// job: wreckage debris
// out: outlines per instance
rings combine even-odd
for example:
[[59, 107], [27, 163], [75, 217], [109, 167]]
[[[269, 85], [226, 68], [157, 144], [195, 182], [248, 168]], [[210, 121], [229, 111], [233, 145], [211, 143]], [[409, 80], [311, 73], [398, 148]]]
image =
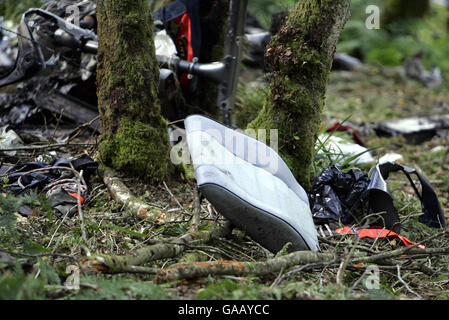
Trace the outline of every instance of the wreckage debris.
[[8, 35], [4, 32], [3, 28], [9, 28], [12, 26], [12, 22], [8, 21], [5, 22], [3, 17], [0, 16], [0, 70], [0, 74], [5, 74], [14, 67], [14, 62], [17, 55], [17, 47], [13, 43], [17, 40], [14, 34]]
[[[338, 234], [344, 235], [349, 234], [354, 234], [361, 238], [369, 238], [373, 239], [386, 238], [399, 238], [404, 245], [407, 246], [415, 245], [418, 243], [411, 241], [405, 237], [393, 231], [383, 228], [376, 227], [370, 228], [352, 228], [348, 226], [344, 226], [343, 228], [339, 228], [334, 231]], [[427, 248], [422, 245], [418, 245], [419, 248], [424, 249]]]
[[[396, 172], [401, 172], [405, 174], [421, 203], [422, 209], [422, 213], [419, 218], [419, 222], [433, 228], [445, 228], [446, 224], [443, 211], [437, 196], [433, 188], [430, 183], [424, 175], [418, 171], [412, 168], [395, 163], [387, 162], [383, 164], [379, 164], [374, 168], [372, 169], [370, 179], [370, 186], [368, 186], [368, 190], [378, 190], [386, 192], [388, 191], [386, 181], [391, 173]], [[418, 189], [410, 175], [415, 175], [418, 179], [421, 186], [421, 193]], [[379, 199], [372, 199], [371, 202], [380, 203]]]
[[[58, 125], [66, 121], [70, 124], [82, 124], [90, 121], [98, 115], [95, 79], [96, 55], [94, 54], [69, 50], [62, 46], [55, 46], [55, 42], [52, 36], [56, 28], [51, 21], [45, 19], [40, 16], [32, 16], [28, 22], [38, 26], [38, 32], [33, 32], [34, 40], [38, 43], [45, 66], [49, 69], [48, 75], [35, 76], [30, 79], [25, 79], [14, 88], [8, 89], [8, 93], [5, 97], [0, 99], [1, 112], [0, 117], [0, 125], [8, 124], [18, 126], [26, 122], [42, 122], [41, 118], [35, 119], [37, 114], [42, 110], [51, 118], [54, 113], [62, 117], [58, 121]], [[22, 33], [26, 30], [21, 23], [18, 34], [11, 25], [3, 30], [5, 40], [0, 43], [0, 52], [6, 53], [15, 49], [17, 54], [17, 46], [30, 47], [30, 38]], [[75, 4], [71, 1], [48, 1], [41, 8], [63, 18], [68, 15], [67, 6]], [[81, 17], [86, 18], [95, 13], [95, 1], [82, 1], [77, 4]], [[94, 131], [98, 131], [99, 123], [95, 122], [89, 127]], [[82, 19], [81, 23], [88, 28], [95, 27], [86, 25], [86, 21]], [[2, 72], [3, 76], [8, 73]], [[19, 63], [21, 58], [17, 57]]]
[[[60, 158], [49, 163], [43, 162], [37, 162], [19, 163], [14, 166], [4, 165], [0, 168], [0, 174], [7, 177], [9, 186], [6, 189], [16, 195], [23, 195], [35, 190], [41, 192], [45, 192], [51, 203], [52, 207], [56, 210], [57, 216], [72, 215], [76, 212], [78, 193], [78, 184], [80, 184], [80, 199], [81, 204], [87, 196], [89, 191], [88, 186], [90, 176], [96, 172], [98, 164], [87, 155], [83, 155], [75, 159], [71, 160]], [[18, 212], [24, 215], [29, 215], [30, 211], [26, 208], [23, 208]], [[83, 172], [80, 181], [78, 176], [72, 171], [79, 172]]]
[[344, 122], [336, 121], [326, 129], [327, 134], [321, 133], [318, 137], [315, 148], [317, 151], [316, 159], [323, 158], [330, 158], [333, 164], [345, 165], [350, 164], [360, 165], [365, 164], [374, 164], [375, 160], [370, 151], [365, 145], [357, 129], [353, 125], [345, 124]]
[[341, 131], [345, 131], [349, 133], [353, 141], [361, 146], [366, 146], [360, 136], [367, 136], [373, 134], [375, 134], [380, 137], [388, 137], [403, 136], [408, 144], [420, 144], [431, 139], [436, 136], [445, 138], [449, 137], [449, 114], [443, 114], [427, 117], [413, 117], [381, 121], [376, 123], [366, 123], [368, 122], [359, 123], [351, 121], [348, 121], [344, 124], [338, 121], [333, 123], [327, 130], [327, 132]]
[[[400, 222], [384, 180], [390, 171], [402, 170], [407, 174], [416, 173], [423, 186], [423, 195], [418, 194], [423, 204], [423, 214], [419, 221], [433, 227], [444, 227], [444, 221], [435, 194], [425, 178], [409, 168], [393, 165], [389, 161], [398, 159], [398, 155], [391, 155], [382, 159], [369, 176], [359, 170], [344, 171], [337, 166], [326, 168], [318, 178], [312, 192], [309, 211], [309, 202], [302, 187], [295, 182], [288, 168], [276, 176], [259, 163], [251, 164], [245, 156], [239, 157], [234, 150], [227, 150], [231, 157], [238, 158], [247, 168], [248, 172], [258, 172], [265, 177], [266, 181], [253, 181], [247, 176], [252, 185], [257, 184], [269, 194], [268, 186], [281, 180], [279, 188], [287, 191], [281, 195], [277, 194], [270, 198], [263, 194], [255, 194], [244, 181], [234, 178], [246, 175], [232, 167], [211, 166], [204, 170], [205, 164], [200, 161], [194, 162], [198, 184], [202, 192], [223, 214], [243, 228], [248, 228], [249, 233], [272, 250], [279, 250], [286, 241], [292, 240], [294, 249], [306, 249], [317, 250], [316, 232], [311, 231], [314, 220], [317, 224], [332, 221], [350, 223], [361, 217], [355, 213], [367, 199], [371, 209], [377, 213], [386, 211], [384, 218], [385, 226], [399, 233]], [[88, 123], [97, 117], [96, 98], [92, 84], [96, 61], [94, 55], [83, 53], [76, 68], [69, 69], [67, 62], [59, 60], [59, 55], [50, 57], [55, 65], [55, 71], [51, 76], [34, 78], [18, 86], [19, 93], [0, 98], [4, 110], [10, 110], [0, 123], [21, 124], [41, 107], [79, 123]], [[73, 178], [53, 173], [51, 167], [67, 165], [66, 160], [61, 159], [45, 165], [41, 162], [22, 164], [11, 169], [8, 179], [16, 183], [10, 190], [19, 194], [33, 188], [37, 188], [46, 193], [55, 209], [62, 214], [69, 212], [76, 202], [78, 184]], [[407, 136], [423, 132], [436, 134], [437, 130], [449, 128], [445, 117], [423, 119], [418, 118], [398, 120], [379, 123], [375, 130], [393, 135], [400, 134]], [[357, 164], [375, 162], [356, 131], [349, 127], [338, 124], [329, 130], [351, 130], [355, 144], [349, 144], [334, 135], [327, 140], [333, 147], [334, 152], [340, 152], [352, 156], [360, 155], [354, 160]], [[336, 54], [333, 69], [352, 71], [360, 67], [360, 61], [344, 54]], [[413, 68], [405, 68], [408, 76], [433, 85], [438, 80], [434, 73], [428, 74], [419, 67], [417, 74], [412, 74]], [[164, 30], [156, 34], [156, 39], [160, 38], [161, 50], [170, 56], [177, 53]], [[23, 145], [23, 141], [13, 140], [13, 131], [4, 129], [4, 148]], [[293, 209], [275, 205], [283, 202], [277, 196], [287, 199], [301, 208], [302, 213], [295, 215]], [[259, 42], [263, 47], [269, 39], [269, 34], [261, 32], [250, 35], [252, 42]], [[264, 229], [267, 224], [278, 229], [279, 239], [267, 239], [265, 235], [268, 229]], [[90, 88], [88, 101], [79, 100], [80, 93], [86, 93], [85, 88]], [[88, 192], [88, 185], [83, 181], [80, 197], [85, 197]], [[189, 138], [189, 148], [197, 152], [194, 138]], [[53, 3], [52, 9], [62, 10], [66, 6]], [[0, 55], [0, 64], [7, 66], [9, 62]], [[226, 151], [223, 145], [218, 145], [209, 148]], [[92, 129], [98, 131], [98, 120], [91, 124]], [[20, 212], [24, 215], [30, 214], [28, 208], [22, 208]], [[235, 216], [236, 211], [245, 212], [248, 216]], [[208, 124], [222, 130], [219, 123]], [[94, 6], [87, 11], [94, 15]], [[192, 119], [186, 121], [186, 129], [189, 125]], [[191, 137], [195, 136], [196, 132], [190, 131]], [[289, 188], [294, 190], [293, 194], [288, 193]], [[203, 123], [212, 122], [202, 118]]]
[[358, 59], [347, 54], [343, 53], [335, 53], [332, 68], [333, 70], [344, 71], [354, 71], [358, 69], [362, 66], [362, 62]]
[[365, 144], [361, 138], [359, 133], [357, 129], [356, 130], [353, 126], [346, 124], [345, 124], [339, 121], [335, 121], [329, 128], [327, 128], [326, 132], [336, 132], [334, 131], [341, 132], [348, 132], [351, 136], [353, 141], [358, 144], [362, 146], [365, 146]]
[[[369, 175], [358, 169], [352, 169], [346, 172], [336, 165], [323, 169], [322, 173], [314, 181], [310, 195], [311, 210], [315, 223], [319, 225], [339, 222], [344, 224], [363, 223], [364, 218], [377, 213], [380, 217], [370, 224], [388, 229], [399, 234], [401, 229], [401, 224], [398, 212], [394, 205], [394, 200], [388, 189], [386, 181], [392, 172], [401, 171], [406, 175], [422, 205], [423, 214], [419, 218], [420, 222], [434, 228], [444, 228], [446, 224], [443, 212], [439, 203], [438, 197], [430, 184], [422, 174], [411, 168], [390, 162], [385, 162], [372, 168]], [[420, 193], [409, 175], [416, 174], [422, 187]]]
[[[187, 118], [185, 122], [188, 145], [193, 162], [195, 174], [200, 191], [217, 210], [237, 226], [246, 230], [252, 238], [274, 252], [281, 249], [286, 242], [293, 242], [293, 250], [314, 250], [310, 237], [312, 226], [336, 223], [362, 225], [370, 224], [372, 228], [380, 227], [390, 231], [388, 236], [397, 236], [403, 243], [410, 244], [400, 235], [401, 221], [392, 196], [386, 182], [391, 172], [401, 171], [406, 175], [422, 204], [423, 214], [419, 217], [420, 222], [434, 228], [445, 228], [444, 216], [437, 197], [431, 185], [422, 174], [411, 168], [387, 161], [393, 158], [398, 159], [398, 154], [389, 155], [371, 169], [369, 174], [357, 168], [345, 171], [338, 165], [332, 165], [324, 169], [314, 182], [308, 199], [304, 199], [305, 191], [296, 182], [288, 169], [273, 150], [259, 141], [255, 150], [251, 149], [250, 137], [241, 134], [232, 141], [245, 141], [243, 151], [237, 146], [228, 144], [222, 139], [217, 139], [216, 134], [220, 132], [224, 138], [238, 134], [208, 118], [195, 115]], [[275, 161], [279, 166], [273, 171], [270, 164], [249, 161], [249, 153], [258, 150], [270, 150], [269, 159]], [[420, 182], [422, 191], [420, 193], [409, 175], [416, 174]], [[282, 193], [281, 181], [292, 192]], [[294, 209], [280, 204], [297, 203]], [[309, 213], [313, 219], [313, 223], [306, 222]], [[269, 191], [274, 184], [278, 192]], [[211, 130], [215, 132], [213, 136], [209, 134]], [[259, 187], [254, 191], [254, 184]], [[277, 178], [272, 181], [271, 175]], [[298, 215], [299, 209], [304, 212]]]
[[318, 138], [317, 146], [318, 150], [317, 156], [322, 157], [325, 155], [331, 158], [333, 162], [342, 165], [345, 161], [349, 160], [349, 163], [358, 165], [370, 163], [374, 163], [375, 160], [369, 150], [369, 149], [357, 143], [354, 143], [340, 136], [320, 134]]
[[449, 115], [438, 115], [440, 116], [424, 117], [415, 117], [400, 119], [383, 121], [377, 124], [374, 129], [377, 135], [382, 136], [396, 136], [400, 135], [404, 136], [407, 142], [411, 144], [418, 144], [431, 139], [436, 135], [446, 136], [449, 131]]
[[347, 224], [354, 221], [355, 210], [358, 210], [362, 200], [362, 196], [367, 187], [369, 182], [368, 175], [359, 169], [352, 169], [346, 172], [338, 165], [333, 165], [322, 170], [321, 174], [315, 179], [309, 196], [312, 215], [316, 224], [322, 224], [341, 221], [342, 223]]
[[383, 164], [387, 162], [395, 163], [400, 161], [403, 160], [403, 156], [401, 154], [390, 152], [386, 153], [386, 154], [379, 158], [378, 162], [379, 164]]

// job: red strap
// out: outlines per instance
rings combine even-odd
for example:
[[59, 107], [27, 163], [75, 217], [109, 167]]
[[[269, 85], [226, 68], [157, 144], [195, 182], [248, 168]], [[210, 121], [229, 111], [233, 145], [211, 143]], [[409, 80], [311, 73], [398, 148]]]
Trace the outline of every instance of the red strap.
[[[78, 194], [76, 193], [68, 193], [69, 195], [77, 199], [78, 199]], [[82, 196], [80, 196], [80, 203], [83, 204], [84, 202], [84, 200]]]
[[[185, 43], [186, 55], [185, 60], [189, 61], [193, 61], [193, 49], [192, 44], [191, 25], [191, 21], [189, 16], [186, 12], [184, 15], [175, 19], [175, 22], [180, 23], [180, 27], [178, 33], [176, 37], [176, 44], [179, 44], [180, 39], [185, 39]], [[185, 86], [188, 82], [188, 74], [181, 74], [181, 83]], [[179, 51], [179, 46], [178, 49]]]
[[[405, 237], [393, 231], [386, 229], [373, 228], [361, 229], [353, 229], [348, 226], [345, 226], [336, 230], [337, 233], [342, 234], [354, 234], [354, 230], [360, 238], [368, 237], [374, 239], [379, 238], [392, 237], [396, 237], [400, 239], [404, 244], [406, 246], [413, 245], [417, 243], [411, 241]], [[425, 245], [418, 245], [418, 248], [425, 249]]]
[[174, 21], [180, 22], [181, 23], [180, 28], [176, 37], [176, 41], [177, 40], [184, 36], [186, 40], [186, 48], [187, 50], [185, 59], [188, 61], [192, 61], [193, 59], [192, 36], [191, 38], [191, 21], [189, 15], [186, 13], [181, 17]]

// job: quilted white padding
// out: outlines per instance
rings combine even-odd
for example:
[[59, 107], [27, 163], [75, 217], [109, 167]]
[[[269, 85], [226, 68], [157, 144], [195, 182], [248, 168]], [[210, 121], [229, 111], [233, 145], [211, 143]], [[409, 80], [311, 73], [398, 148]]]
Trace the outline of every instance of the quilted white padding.
[[[224, 126], [208, 118], [194, 115], [189, 117], [185, 120], [187, 141], [194, 167], [198, 185], [211, 184], [219, 185], [233, 193], [250, 204], [275, 216], [287, 223], [299, 233], [310, 248], [315, 251], [319, 249], [316, 231], [312, 217], [306, 193], [293, 177], [290, 171], [276, 152], [264, 144], [251, 137], [242, 134]], [[236, 141], [245, 142], [246, 147], [253, 143], [257, 144], [257, 150], [265, 152], [270, 156], [264, 158], [265, 165], [263, 166], [257, 157], [244, 152], [242, 157], [237, 156], [237, 150], [243, 150], [238, 146], [226, 144], [224, 136], [220, 137], [219, 131], [229, 137], [238, 136]], [[267, 159], [276, 163], [267, 164]]]

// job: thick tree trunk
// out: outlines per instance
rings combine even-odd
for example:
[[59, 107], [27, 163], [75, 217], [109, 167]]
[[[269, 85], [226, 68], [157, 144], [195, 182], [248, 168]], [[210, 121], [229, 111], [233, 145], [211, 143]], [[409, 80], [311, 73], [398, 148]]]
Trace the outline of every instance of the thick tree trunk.
[[416, 0], [412, 1], [404, 0], [387, 0], [384, 10], [384, 23], [387, 25], [400, 20], [412, 18], [421, 18], [429, 12], [430, 8], [430, 0]]
[[97, 0], [99, 50], [98, 55], [97, 83], [98, 105], [101, 121], [100, 159], [106, 164], [132, 175], [142, 177], [151, 182], [156, 182], [166, 178], [173, 168], [169, 158], [169, 147], [166, 121], [161, 116], [160, 106], [157, 96], [157, 86], [159, 79], [159, 73], [155, 55], [153, 32], [153, 20], [146, 0]]
[[341, 32], [349, 16], [350, 0], [304, 0], [298, 2], [295, 8], [290, 11], [286, 22], [272, 39], [266, 51], [266, 59], [272, 69], [272, 77], [266, 101], [263, 108], [256, 119], [249, 124], [249, 128], [272, 129], [278, 129], [279, 142], [278, 142], [280, 154], [300, 183], [306, 190], [310, 188], [310, 171], [313, 158], [314, 148], [320, 124], [329, 72], [330, 72], [336, 45]]

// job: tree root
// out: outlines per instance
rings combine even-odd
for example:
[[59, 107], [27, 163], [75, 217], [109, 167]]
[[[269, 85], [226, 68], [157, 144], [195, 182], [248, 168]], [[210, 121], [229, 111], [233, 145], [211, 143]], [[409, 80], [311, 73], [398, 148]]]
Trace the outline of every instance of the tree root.
[[143, 219], [147, 219], [151, 221], [156, 219], [160, 213], [160, 209], [149, 205], [143, 201], [138, 199], [134, 196], [126, 185], [119, 179], [116, 171], [102, 164], [99, 167], [99, 172], [111, 195], [115, 201], [124, 205], [128, 209], [135, 213], [137, 217]]

